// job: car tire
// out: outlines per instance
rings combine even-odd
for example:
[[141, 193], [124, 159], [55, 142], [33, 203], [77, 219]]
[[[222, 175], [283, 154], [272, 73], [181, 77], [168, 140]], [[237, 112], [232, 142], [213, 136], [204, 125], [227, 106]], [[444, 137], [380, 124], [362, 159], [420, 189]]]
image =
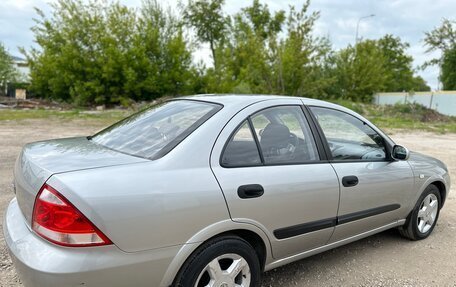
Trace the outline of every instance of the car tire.
[[[261, 271], [259, 259], [251, 245], [240, 237], [228, 235], [216, 238], [205, 243], [196, 250], [187, 260], [182, 267], [173, 284], [174, 287], [189, 287], [212, 286], [234, 286], [234, 283], [239, 285], [253, 287], [259, 286]], [[213, 284], [208, 284], [212, 280]]]
[[408, 217], [405, 225], [399, 228], [399, 231], [402, 236], [411, 240], [421, 240], [427, 238], [432, 232], [437, 222], [439, 216], [441, 205], [441, 198], [439, 190], [435, 185], [431, 184], [424, 191], [417, 202], [414, 208]]

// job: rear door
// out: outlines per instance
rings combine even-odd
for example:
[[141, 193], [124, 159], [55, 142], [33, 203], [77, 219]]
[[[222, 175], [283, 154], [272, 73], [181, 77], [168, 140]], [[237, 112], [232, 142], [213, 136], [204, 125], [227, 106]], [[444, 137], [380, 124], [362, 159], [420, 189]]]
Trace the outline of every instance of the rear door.
[[271, 241], [274, 258], [281, 258], [321, 246], [326, 244], [334, 230], [339, 198], [339, 186], [336, 174], [330, 164], [321, 156], [322, 146], [315, 141], [309, 124], [303, 112], [300, 99], [284, 99], [282, 100], [269, 100], [252, 105], [243, 110], [230, 120], [218, 138], [211, 156], [211, 167], [225, 195], [231, 216], [234, 221], [255, 224], [266, 232]]
[[337, 225], [331, 240], [333, 242], [394, 223], [400, 219], [399, 215], [404, 214], [405, 203], [413, 187], [413, 174], [407, 161], [394, 161], [390, 159], [388, 146], [384, 138], [364, 121], [350, 114], [335, 109], [320, 107], [309, 107], [315, 117], [327, 142], [327, 148], [331, 163], [339, 176], [341, 191]]

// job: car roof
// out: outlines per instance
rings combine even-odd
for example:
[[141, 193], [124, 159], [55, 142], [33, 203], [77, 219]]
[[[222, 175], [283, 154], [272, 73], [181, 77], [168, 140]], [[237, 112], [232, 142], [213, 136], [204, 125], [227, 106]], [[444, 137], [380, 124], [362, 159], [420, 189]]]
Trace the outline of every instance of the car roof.
[[305, 105], [314, 105], [332, 107], [339, 107], [339, 106], [328, 102], [310, 98], [289, 96], [275, 95], [249, 94], [202, 94], [198, 95], [182, 97], [180, 99], [198, 100], [203, 101], [211, 102], [221, 104], [224, 106], [247, 106], [258, 102], [270, 100], [281, 99], [298, 99], [302, 100]]

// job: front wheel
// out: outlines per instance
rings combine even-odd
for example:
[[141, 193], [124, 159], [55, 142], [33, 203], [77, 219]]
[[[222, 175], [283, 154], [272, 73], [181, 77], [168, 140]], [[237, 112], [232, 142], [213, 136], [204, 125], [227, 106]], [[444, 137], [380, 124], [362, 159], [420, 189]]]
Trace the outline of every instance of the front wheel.
[[181, 272], [177, 277], [174, 286], [179, 287], [255, 287], [259, 285], [260, 275], [261, 274], [259, 260], [254, 250], [249, 243], [236, 236], [225, 236], [215, 239], [204, 244], [189, 258], [182, 268]]
[[411, 213], [405, 225], [399, 229], [401, 235], [409, 239], [414, 240], [419, 240], [427, 238], [430, 235], [434, 228], [438, 219], [441, 205], [441, 197], [438, 188], [434, 185], [430, 184], [425, 190], [418, 201], [414, 209]]

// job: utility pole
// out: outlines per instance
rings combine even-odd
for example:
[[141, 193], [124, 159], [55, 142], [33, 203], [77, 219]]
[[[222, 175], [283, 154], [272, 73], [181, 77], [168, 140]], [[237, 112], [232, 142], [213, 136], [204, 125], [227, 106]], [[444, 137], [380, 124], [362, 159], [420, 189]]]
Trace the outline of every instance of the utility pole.
[[355, 45], [356, 48], [356, 44], [357, 45], [359, 40], [358, 36], [359, 32], [359, 28], [360, 22], [364, 19], [375, 17], [375, 14], [369, 14], [371, 15], [367, 15], [359, 18], [357, 24], [356, 30]]

